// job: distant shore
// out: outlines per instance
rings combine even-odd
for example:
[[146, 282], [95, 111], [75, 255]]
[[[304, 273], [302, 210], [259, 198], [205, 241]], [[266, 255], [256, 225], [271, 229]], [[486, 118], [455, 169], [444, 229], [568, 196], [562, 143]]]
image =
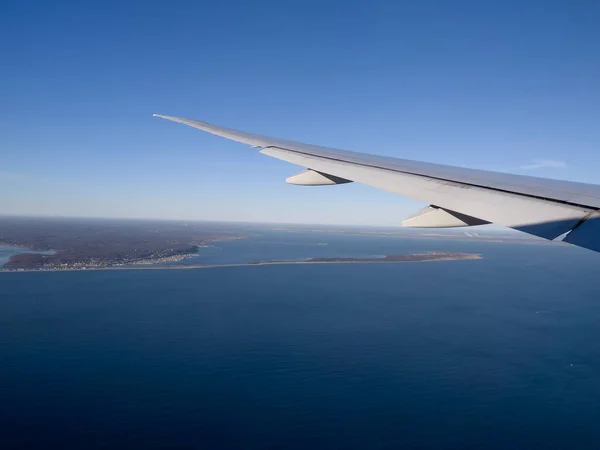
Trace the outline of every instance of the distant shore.
[[355, 264], [366, 263], [373, 264], [411, 263], [422, 262], [447, 261], [482, 259], [482, 254], [452, 253], [443, 253], [438, 253], [415, 254], [401, 255], [390, 255], [380, 258], [322, 258], [310, 259], [302, 261], [261, 261], [241, 263], [217, 264], [164, 265], [122, 266], [94, 267], [68, 268], [0, 268], [0, 273], [39, 272], [59, 272], [82, 271], [104, 271], [111, 270], [115, 271], [132, 270], [170, 270], [201, 269], [234, 267], [281, 265], [316, 264]]

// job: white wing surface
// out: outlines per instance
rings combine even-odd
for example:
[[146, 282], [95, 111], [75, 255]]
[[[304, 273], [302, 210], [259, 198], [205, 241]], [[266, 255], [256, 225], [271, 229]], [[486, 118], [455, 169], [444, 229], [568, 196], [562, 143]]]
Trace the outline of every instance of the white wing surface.
[[596, 185], [485, 171], [393, 158], [329, 148], [248, 133], [193, 120], [161, 115], [154, 116], [185, 124], [207, 132], [259, 148], [262, 153], [309, 169], [287, 179], [290, 183], [302, 185], [325, 185], [346, 183], [353, 181], [389, 191], [421, 201], [430, 205], [404, 221], [403, 226], [422, 227], [449, 227], [478, 225], [488, 223], [498, 224], [551, 240], [568, 233], [563, 240], [572, 244], [600, 252], [600, 186]]

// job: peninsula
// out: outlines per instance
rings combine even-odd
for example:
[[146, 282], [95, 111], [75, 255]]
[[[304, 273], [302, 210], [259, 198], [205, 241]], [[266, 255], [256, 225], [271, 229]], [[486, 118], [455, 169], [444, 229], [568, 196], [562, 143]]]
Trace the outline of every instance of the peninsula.
[[473, 260], [483, 258], [480, 254], [461, 253], [449, 252], [429, 252], [431, 253], [415, 254], [387, 255], [379, 258], [315, 258], [299, 261], [253, 261], [245, 263], [215, 264], [188, 264], [166, 265], [159, 264], [145, 265], [135, 265], [125, 266], [121, 265], [111, 266], [94, 266], [62, 267], [62, 266], [39, 268], [13, 268], [4, 266], [0, 271], [7, 272], [58, 271], [91, 270], [172, 270], [217, 268], [277, 265], [320, 264], [365, 263], [376, 263], [385, 264], [419, 262], [447, 261], [458, 260]]
[[217, 267], [299, 264], [380, 263], [418, 262], [479, 259], [479, 254], [448, 252], [437, 252], [385, 255], [377, 257], [323, 257], [321, 252], [315, 251], [315, 257], [303, 260], [267, 260], [244, 261], [233, 263], [214, 264], [208, 263], [199, 264], [192, 259], [186, 264], [188, 258], [196, 257], [200, 248], [213, 247], [218, 252], [219, 242], [244, 239], [249, 234], [253, 236], [264, 232], [264, 226], [254, 225], [211, 222], [59, 218], [35, 218], [1, 217], [0, 222], [0, 246], [7, 245], [13, 249], [0, 266], [0, 271], [9, 272], [95, 270], [195, 269]]
[[427, 252], [429, 253], [417, 254], [410, 254], [388, 255], [382, 257], [372, 258], [313, 258], [304, 262], [313, 263], [338, 263], [381, 262], [422, 262], [429, 261], [452, 260], [477, 259], [481, 258], [481, 254], [475, 254], [451, 252]]

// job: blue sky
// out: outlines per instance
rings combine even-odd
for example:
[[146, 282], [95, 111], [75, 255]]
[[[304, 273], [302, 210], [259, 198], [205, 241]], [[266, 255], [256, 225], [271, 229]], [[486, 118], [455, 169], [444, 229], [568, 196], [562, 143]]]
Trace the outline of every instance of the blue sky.
[[0, 213], [19, 214], [395, 225], [422, 204], [359, 184], [318, 188], [285, 185], [284, 179], [301, 169], [262, 155], [250, 148], [152, 117], [156, 113], [193, 118], [244, 130], [359, 151], [485, 169], [596, 183], [600, 164], [600, 3], [596, 1], [394, 1], [310, 0], [177, 2], [149, 1], [7, 1], [0, 6]]

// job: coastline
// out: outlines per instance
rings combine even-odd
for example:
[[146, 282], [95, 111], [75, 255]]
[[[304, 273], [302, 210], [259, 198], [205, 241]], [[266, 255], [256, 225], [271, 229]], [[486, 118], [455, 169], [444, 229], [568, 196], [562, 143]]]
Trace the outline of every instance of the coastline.
[[374, 259], [343, 261], [344, 260], [318, 261], [307, 260], [303, 261], [264, 261], [240, 263], [220, 264], [171, 265], [164, 265], [120, 266], [77, 268], [29, 269], [26, 268], [4, 269], [0, 267], [0, 273], [19, 273], [42, 272], [63, 272], [86, 271], [115, 271], [138, 270], [180, 270], [203, 269], [233, 267], [266, 266], [273, 265], [332, 264], [383, 264], [406, 263], [420, 263], [442, 261], [449, 261], [472, 260], [482, 259], [482, 254], [462, 254], [454, 256], [439, 255], [439, 257], [420, 260], [372, 260]]

